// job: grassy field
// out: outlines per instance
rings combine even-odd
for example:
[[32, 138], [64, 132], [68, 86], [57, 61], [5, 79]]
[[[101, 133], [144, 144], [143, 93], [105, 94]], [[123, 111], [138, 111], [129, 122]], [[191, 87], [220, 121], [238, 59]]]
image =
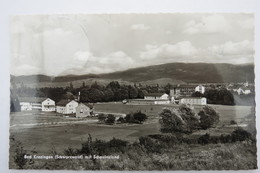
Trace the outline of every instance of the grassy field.
[[[57, 152], [62, 152], [69, 147], [80, 148], [82, 142], [87, 140], [88, 134], [91, 134], [93, 138], [108, 140], [112, 139], [113, 137], [118, 138], [132, 142], [137, 141], [139, 137], [151, 134], [156, 134], [160, 133], [160, 126], [158, 122], [159, 117], [157, 116], [163, 107], [177, 107], [174, 105], [125, 105], [121, 103], [101, 103], [95, 105], [95, 111], [98, 112], [124, 113], [135, 112], [140, 110], [149, 116], [148, 120], [143, 124], [126, 124], [106, 125], [97, 123], [97, 118], [76, 119], [78, 118], [65, 117], [59, 114], [53, 113], [31, 112], [25, 112], [11, 113], [10, 118], [10, 134], [11, 138], [21, 142], [25, 150], [30, 151], [35, 151], [39, 154], [50, 154], [54, 148]], [[250, 113], [250, 107], [244, 106], [227, 106], [213, 105], [220, 114], [220, 124], [228, 124], [232, 120], [239, 122]], [[229, 133], [233, 131], [235, 127], [233, 126], [224, 126], [220, 125], [216, 128], [197, 132], [193, 135], [198, 135], [208, 133], [218, 135], [225, 133]], [[10, 151], [10, 159], [12, 160], [14, 150], [11, 146]], [[202, 108], [198, 106], [194, 108], [197, 112]], [[12, 145], [12, 140], [10, 140], [10, 144]]]
[[[139, 111], [139, 110], [151, 117], [158, 117], [158, 114], [164, 107], [169, 108], [176, 108], [179, 106], [171, 104], [167, 105], [138, 105], [124, 104], [117, 102], [115, 103], [99, 103], [95, 104], [95, 111], [99, 112], [109, 112], [113, 113], [114, 112], [127, 114], [127, 113]], [[237, 122], [241, 121], [244, 117], [248, 115], [250, 112], [251, 107], [249, 106], [236, 106], [216, 105], [209, 105], [213, 107], [214, 107], [217, 112], [219, 112], [220, 116], [220, 121], [223, 122], [230, 122], [230, 120], [236, 120]], [[197, 113], [201, 110], [203, 106], [194, 106], [195, 110]]]

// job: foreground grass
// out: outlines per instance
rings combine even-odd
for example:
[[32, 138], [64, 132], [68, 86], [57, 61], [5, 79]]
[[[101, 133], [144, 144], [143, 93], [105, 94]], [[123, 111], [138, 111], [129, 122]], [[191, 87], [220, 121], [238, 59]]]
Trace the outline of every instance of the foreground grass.
[[[223, 144], [210, 144], [206, 145], [192, 144], [178, 144], [171, 147], [162, 147], [163, 149], [158, 152], [149, 151], [145, 146], [138, 145], [129, 145], [126, 150], [114, 153], [111, 155], [119, 155], [119, 160], [95, 160], [95, 163], [92, 159], [82, 160], [34, 160], [32, 164], [27, 164], [24, 169], [55, 169], [90, 170], [242, 170], [255, 169], [257, 168], [256, 151], [256, 144], [245, 140], [244, 142], [240, 142]], [[16, 168], [13, 164], [10, 168]], [[65, 153], [58, 153], [63, 155]]]

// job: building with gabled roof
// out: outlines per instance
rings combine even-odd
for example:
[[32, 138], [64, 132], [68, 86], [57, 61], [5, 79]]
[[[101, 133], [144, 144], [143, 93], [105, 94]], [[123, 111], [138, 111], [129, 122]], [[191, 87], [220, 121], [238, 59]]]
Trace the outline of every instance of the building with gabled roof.
[[170, 90], [170, 96], [171, 98], [174, 97], [174, 99], [183, 97], [191, 97], [193, 93], [197, 91], [198, 92], [202, 93], [202, 95], [205, 91], [205, 87], [201, 85], [189, 84], [180, 84], [182, 85], [177, 85], [173, 86]]
[[66, 99], [62, 99], [64, 100], [60, 100], [56, 105], [56, 112], [64, 114], [72, 114], [76, 113], [76, 107], [78, 106], [78, 102], [77, 102], [74, 100]]
[[93, 113], [94, 106], [90, 104], [86, 103], [79, 103], [79, 104], [76, 108], [76, 117], [78, 118], [82, 118], [87, 117], [92, 115]]
[[47, 112], [54, 112], [56, 110], [55, 107], [55, 101], [49, 98], [48, 98], [44, 100], [41, 105], [42, 105], [42, 111]]
[[160, 99], [158, 100], [163, 99], [169, 99], [169, 95], [165, 93], [147, 93], [149, 94], [145, 94], [144, 97], [145, 100], [157, 100]]
[[21, 97], [19, 98], [21, 109], [21, 111], [27, 111], [38, 110], [42, 110], [42, 102], [48, 98], [38, 97]]

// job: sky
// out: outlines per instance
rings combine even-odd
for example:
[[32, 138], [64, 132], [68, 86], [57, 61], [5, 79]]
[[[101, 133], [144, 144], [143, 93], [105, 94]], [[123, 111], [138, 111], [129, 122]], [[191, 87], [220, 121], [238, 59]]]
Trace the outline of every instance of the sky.
[[169, 13], [161, 14], [156, 14], [70, 14], [66, 15], [62, 14], [50, 15], [21, 15], [13, 16], [11, 20], [11, 75], [25, 75], [42, 74], [54, 76], [73, 74], [75, 75], [107, 73], [126, 70], [132, 68], [176, 62], [193, 63], [201, 62], [208, 63], [224, 63], [237, 64], [254, 63], [254, 15], [249, 13]]

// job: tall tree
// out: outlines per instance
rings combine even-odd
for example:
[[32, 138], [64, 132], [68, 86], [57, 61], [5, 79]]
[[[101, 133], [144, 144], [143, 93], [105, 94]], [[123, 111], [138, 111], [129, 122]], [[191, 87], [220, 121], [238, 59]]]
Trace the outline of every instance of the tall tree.
[[215, 127], [219, 121], [219, 115], [214, 108], [213, 108], [209, 106], [204, 106], [200, 112], [198, 114], [200, 117], [200, 127], [203, 129], [207, 129], [211, 127]]

